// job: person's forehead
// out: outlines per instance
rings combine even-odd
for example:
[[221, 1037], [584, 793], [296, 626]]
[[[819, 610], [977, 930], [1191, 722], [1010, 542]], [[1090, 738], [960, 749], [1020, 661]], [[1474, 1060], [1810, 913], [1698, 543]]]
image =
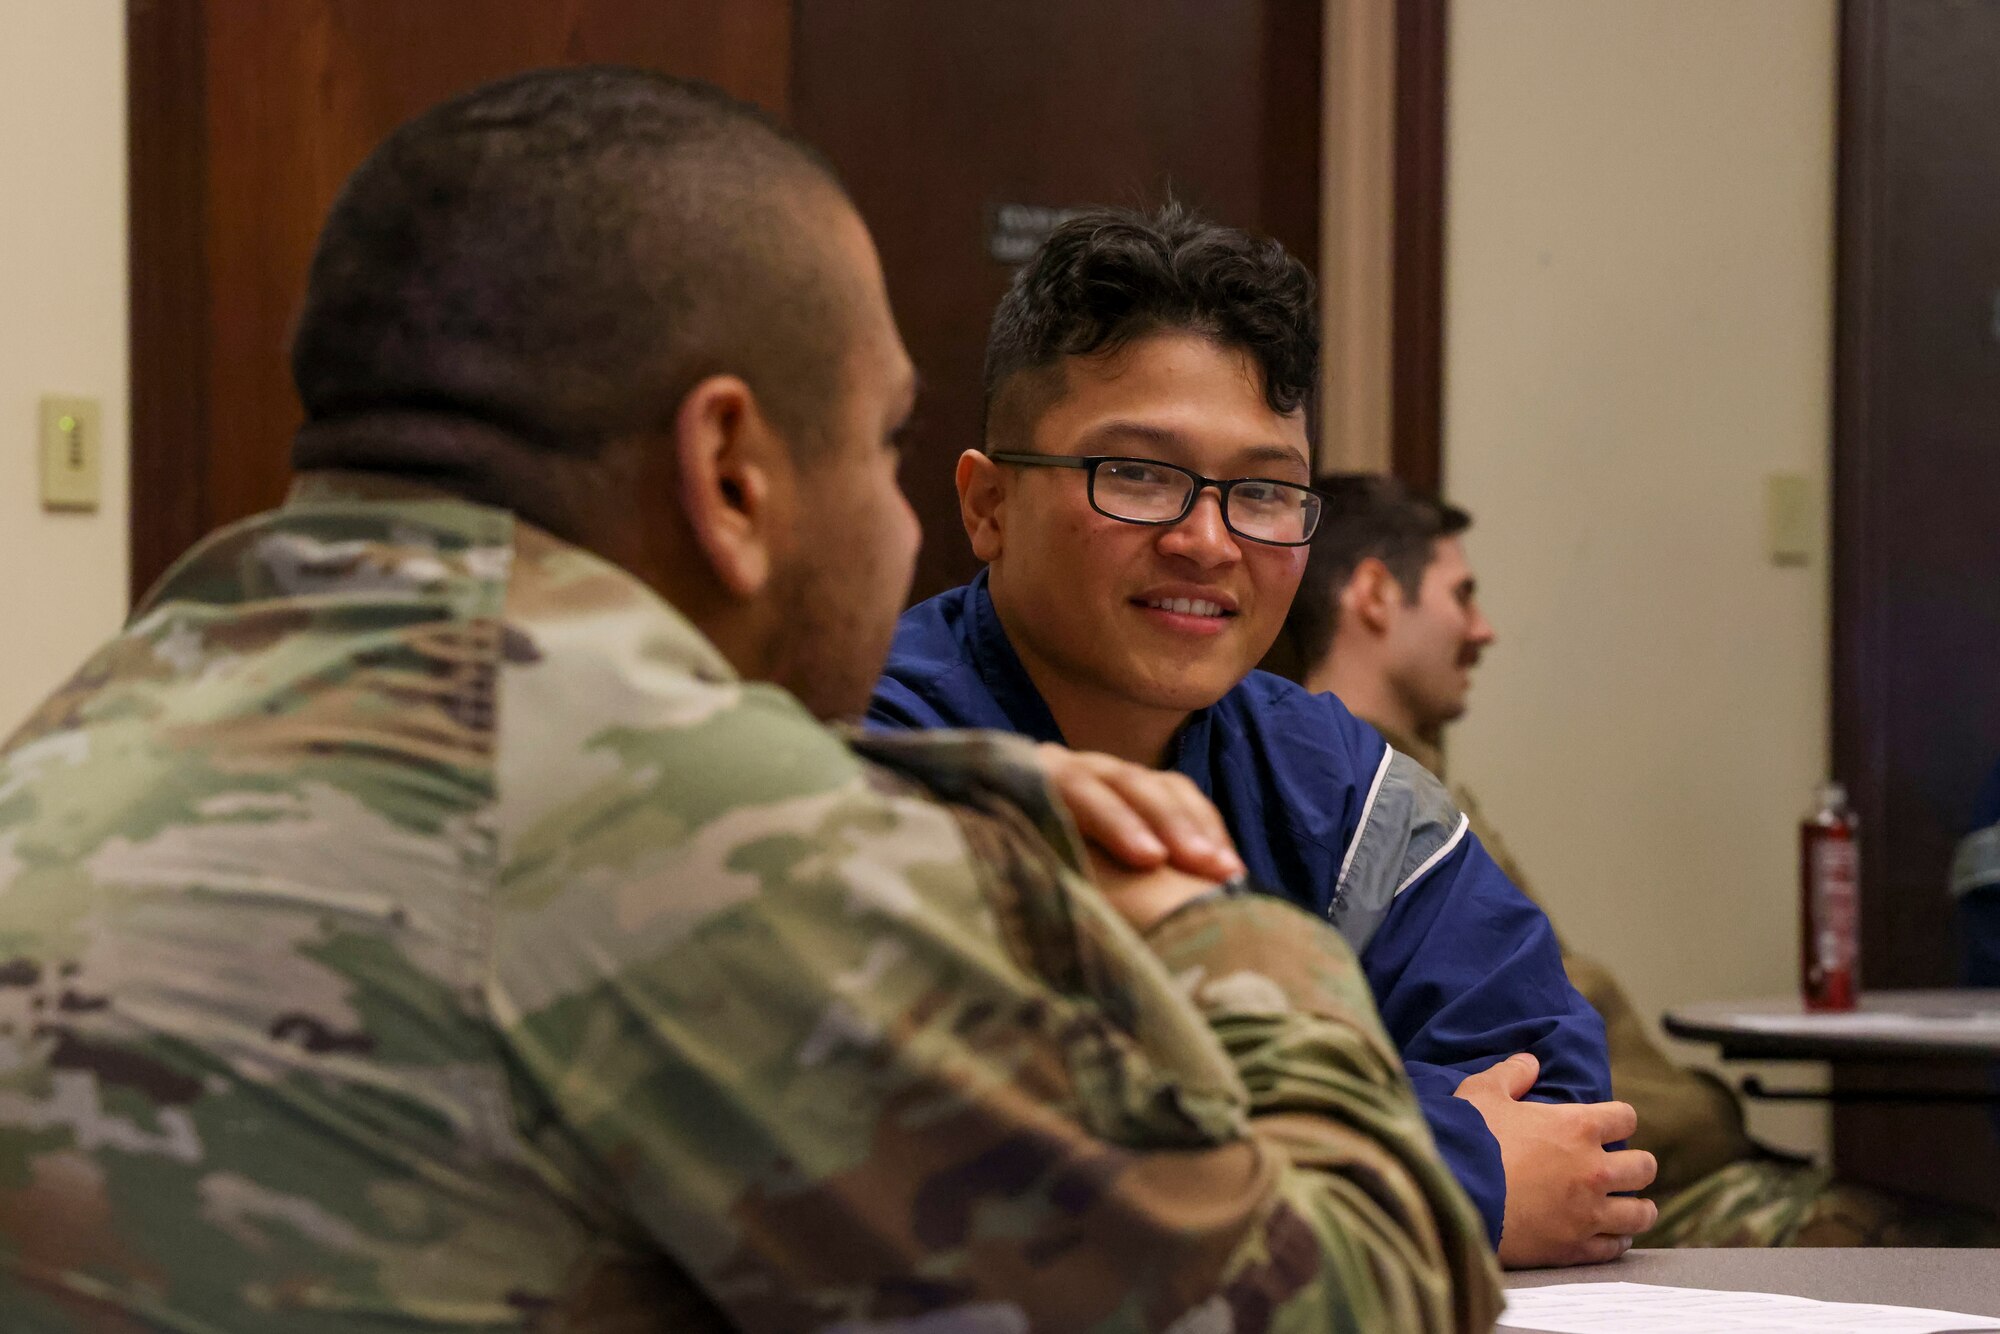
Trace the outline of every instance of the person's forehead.
[[1063, 364], [1062, 388], [1043, 415], [1043, 426], [1065, 439], [1065, 447], [1091, 453], [1130, 453], [1205, 470], [1228, 469], [1310, 474], [1310, 455], [1303, 410], [1279, 414], [1266, 400], [1260, 371], [1248, 353], [1218, 345], [1200, 335], [1173, 333], [1139, 339], [1108, 354], [1074, 358]]

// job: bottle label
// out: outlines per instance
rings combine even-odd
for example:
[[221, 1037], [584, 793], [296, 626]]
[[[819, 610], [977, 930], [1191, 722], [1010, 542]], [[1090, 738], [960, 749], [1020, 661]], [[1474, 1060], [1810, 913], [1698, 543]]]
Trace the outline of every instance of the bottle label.
[[1851, 970], [1856, 960], [1858, 934], [1858, 862], [1856, 845], [1851, 839], [1823, 838], [1816, 841], [1812, 854], [1813, 886], [1814, 960], [1820, 969], [1830, 972]]

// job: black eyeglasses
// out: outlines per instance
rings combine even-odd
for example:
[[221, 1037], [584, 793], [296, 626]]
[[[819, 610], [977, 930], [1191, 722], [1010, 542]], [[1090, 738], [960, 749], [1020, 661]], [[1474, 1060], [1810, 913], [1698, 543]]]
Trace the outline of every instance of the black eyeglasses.
[[988, 454], [996, 463], [1084, 470], [1088, 472], [1088, 496], [1094, 511], [1127, 523], [1162, 526], [1178, 523], [1190, 513], [1202, 490], [1212, 487], [1218, 490], [1225, 527], [1236, 536], [1267, 545], [1299, 546], [1308, 544], [1321, 516], [1322, 498], [1306, 486], [1259, 478], [1212, 479], [1176, 465], [1140, 458], [1113, 456], [1063, 456], [1000, 452]]

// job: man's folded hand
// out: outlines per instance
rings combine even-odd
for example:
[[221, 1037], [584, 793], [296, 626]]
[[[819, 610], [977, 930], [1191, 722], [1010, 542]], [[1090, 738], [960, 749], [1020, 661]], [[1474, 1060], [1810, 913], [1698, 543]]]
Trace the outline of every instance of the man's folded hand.
[[1551, 1104], [1524, 1100], [1540, 1072], [1536, 1057], [1522, 1052], [1462, 1081], [1455, 1093], [1478, 1108], [1500, 1147], [1506, 1182], [1506, 1202], [1498, 1257], [1509, 1268], [1551, 1267], [1602, 1262], [1618, 1258], [1658, 1217], [1653, 1202], [1618, 1194], [1643, 1189], [1653, 1181], [1658, 1167], [1652, 1155], [1642, 1150], [1605, 1151], [1604, 1145], [1628, 1138], [1638, 1126], [1635, 1110], [1627, 1103]]

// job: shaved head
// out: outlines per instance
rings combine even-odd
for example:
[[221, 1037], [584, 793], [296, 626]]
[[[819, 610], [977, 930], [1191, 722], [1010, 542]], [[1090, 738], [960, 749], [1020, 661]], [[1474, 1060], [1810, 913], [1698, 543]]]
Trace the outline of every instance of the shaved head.
[[868, 229], [819, 154], [759, 111], [711, 87], [644, 71], [596, 67], [534, 71], [479, 88], [423, 114], [393, 132], [349, 180], [324, 225], [293, 347], [293, 372], [307, 417], [292, 446], [297, 469], [381, 474], [505, 510], [628, 571], [686, 616], [743, 676], [783, 685], [823, 718], [864, 708], [908, 590], [920, 529], [897, 485], [897, 442], [913, 408], [914, 378]]
[[839, 389], [855, 296], [852, 278], [824, 241], [829, 222], [852, 209], [820, 156], [761, 112], [708, 86], [643, 71], [595, 67], [536, 71], [482, 87], [431, 110], [395, 131], [348, 181], [321, 234], [291, 355], [294, 378], [308, 418], [293, 457], [299, 468], [349, 467], [421, 473], [500, 504], [524, 500], [477, 473], [482, 465], [448, 448], [427, 449], [425, 432], [341, 431], [341, 422], [396, 413], [475, 422], [553, 457], [589, 457], [614, 439], [659, 429], [694, 383], [716, 373], [742, 377], [792, 444], [809, 447]]

